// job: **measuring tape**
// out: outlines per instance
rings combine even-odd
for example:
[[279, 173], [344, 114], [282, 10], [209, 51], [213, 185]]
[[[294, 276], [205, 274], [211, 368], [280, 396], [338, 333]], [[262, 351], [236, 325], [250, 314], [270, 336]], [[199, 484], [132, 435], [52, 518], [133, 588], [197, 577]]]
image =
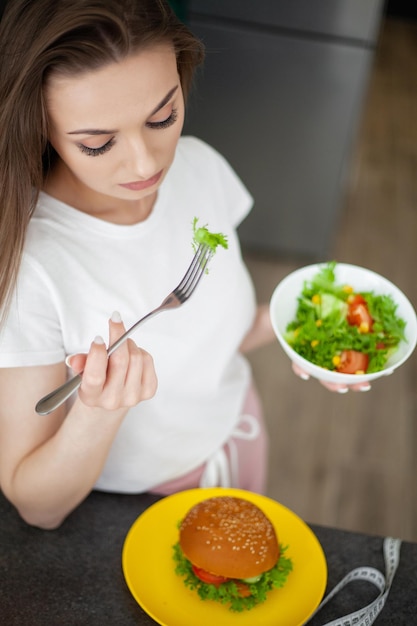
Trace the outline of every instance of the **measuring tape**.
[[325, 598], [314, 613], [312, 617], [318, 613], [324, 605], [328, 603], [339, 591], [351, 582], [361, 580], [369, 582], [373, 584], [378, 588], [380, 593], [376, 599], [365, 607], [347, 615], [327, 623], [322, 626], [371, 626], [383, 608], [390, 590], [394, 576], [398, 567], [400, 556], [400, 552], [401, 540], [389, 537], [384, 539], [383, 548], [385, 567], [386, 572], [385, 576], [377, 569], [370, 567], [360, 567], [353, 570], [347, 574]]

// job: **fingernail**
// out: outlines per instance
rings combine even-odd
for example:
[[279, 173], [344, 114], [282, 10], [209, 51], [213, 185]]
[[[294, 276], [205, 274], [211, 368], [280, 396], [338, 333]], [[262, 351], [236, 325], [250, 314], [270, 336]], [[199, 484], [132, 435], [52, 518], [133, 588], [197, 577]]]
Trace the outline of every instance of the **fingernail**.
[[93, 343], [94, 343], [98, 345], [103, 345], [104, 343], [104, 339], [99, 335], [98, 335], [94, 338]]
[[306, 381], [310, 379], [310, 376], [306, 373], [302, 372], [304, 373], [300, 373], [299, 376], [302, 380]]
[[122, 319], [120, 314], [118, 311], [114, 311], [111, 316], [111, 321], [115, 323], [121, 323], [122, 321]]
[[73, 354], [69, 354], [65, 359], [65, 364], [69, 367], [71, 368], [71, 365], [70, 360], [71, 360], [74, 355], [75, 357], [75, 353]]
[[341, 387], [341, 388], [336, 389], [337, 393], [341, 394], [345, 394], [350, 390], [346, 387]]
[[370, 384], [365, 386], [365, 385], [360, 387], [359, 390], [362, 392], [366, 392], [370, 390], [371, 389], [371, 385]]

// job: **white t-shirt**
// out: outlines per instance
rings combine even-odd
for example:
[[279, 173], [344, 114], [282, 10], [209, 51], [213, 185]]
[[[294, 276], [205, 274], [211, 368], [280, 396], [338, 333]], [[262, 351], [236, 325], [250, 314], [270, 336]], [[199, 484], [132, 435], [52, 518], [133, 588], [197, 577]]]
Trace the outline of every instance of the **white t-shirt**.
[[187, 473], [205, 461], [223, 445], [238, 422], [250, 379], [249, 363], [238, 353], [238, 347], [253, 321], [255, 310], [253, 285], [243, 262], [235, 229], [252, 207], [252, 198], [225, 160], [214, 150], [196, 138], [181, 137], [174, 161], [161, 186], [152, 212], [146, 220], [134, 225], [117, 225], [92, 217], [42, 193], [30, 223], [17, 287], [7, 323], [0, 335], [0, 367], [32, 366], [62, 362], [68, 354], [87, 351], [95, 335], [108, 336], [108, 319], [114, 310], [119, 311], [127, 328], [159, 304], [180, 281], [192, 258], [192, 223], [195, 216], [212, 231], [227, 234], [229, 250], [218, 249], [193, 297], [179, 308], [157, 315], [138, 328], [132, 338], [153, 356], [158, 378], [158, 389], [155, 397], [131, 409], [121, 425], [95, 488], [124, 492], [142, 492]]

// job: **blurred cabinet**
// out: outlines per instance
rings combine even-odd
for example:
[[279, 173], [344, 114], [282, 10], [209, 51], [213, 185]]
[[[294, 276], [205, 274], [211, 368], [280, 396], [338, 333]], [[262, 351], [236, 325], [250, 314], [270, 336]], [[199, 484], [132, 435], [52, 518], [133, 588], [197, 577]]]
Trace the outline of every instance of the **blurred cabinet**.
[[214, 0], [188, 0], [188, 22], [194, 33], [204, 41], [207, 52], [206, 61], [188, 105], [185, 133], [197, 135], [218, 149], [230, 162], [255, 197], [255, 208], [240, 228], [241, 241], [249, 248], [283, 254], [308, 256], [318, 258], [326, 256], [342, 201], [344, 176], [357, 130], [383, 8], [383, 0]]

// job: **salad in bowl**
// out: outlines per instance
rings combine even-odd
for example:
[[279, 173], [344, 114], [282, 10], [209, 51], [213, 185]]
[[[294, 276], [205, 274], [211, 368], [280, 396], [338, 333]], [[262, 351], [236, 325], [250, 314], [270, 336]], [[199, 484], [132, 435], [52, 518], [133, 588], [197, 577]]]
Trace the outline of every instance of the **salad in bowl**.
[[280, 344], [293, 362], [310, 375], [328, 382], [349, 384], [370, 381], [383, 375], [390, 374], [409, 357], [415, 348], [417, 337], [417, 320], [415, 311], [406, 296], [391, 282], [370, 270], [356, 266], [333, 261], [325, 264], [311, 265], [297, 270], [285, 278], [276, 288], [271, 298], [270, 313], [272, 324]]

